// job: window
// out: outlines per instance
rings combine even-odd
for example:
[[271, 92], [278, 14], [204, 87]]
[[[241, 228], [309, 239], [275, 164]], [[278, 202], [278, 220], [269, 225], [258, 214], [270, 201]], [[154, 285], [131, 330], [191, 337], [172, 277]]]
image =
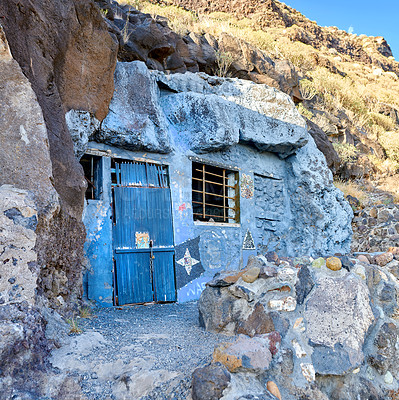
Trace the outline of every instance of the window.
[[84, 154], [80, 161], [80, 162], [83, 167], [84, 171], [85, 179], [88, 185], [86, 191], [85, 196], [87, 200], [99, 199], [100, 194], [101, 190], [100, 185], [101, 184], [100, 175], [101, 174], [100, 165], [101, 157], [87, 154]]
[[239, 202], [238, 179], [238, 172], [196, 162], [193, 162], [192, 169], [192, 192], [193, 216], [195, 221], [199, 221], [225, 223], [239, 223]]

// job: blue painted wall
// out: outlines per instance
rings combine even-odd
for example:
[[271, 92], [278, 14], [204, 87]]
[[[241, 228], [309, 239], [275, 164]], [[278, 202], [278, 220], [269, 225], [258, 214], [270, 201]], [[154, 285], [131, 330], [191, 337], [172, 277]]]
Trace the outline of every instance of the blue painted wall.
[[103, 157], [98, 166], [101, 170], [102, 174], [101, 184], [99, 187], [99, 200], [87, 200], [85, 206], [83, 217], [87, 235], [85, 246], [85, 253], [88, 264], [87, 270], [84, 277], [86, 284], [86, 295], [88, 299], [96, 301], [99, 305], [107, 307], [113, 306], [113, 282], [112, 239], [111, 188], [111, 176], [110, 172], [111, 160], [109, 157]]
[[[104, 305], [110, 305], [112, 301], [112, 247], [110, 243], [112, 228], [107, 206], [110, 202], [110, 156], [127, 159], [137, 159], [160, 162], [169, 165], [169, 172], [172, 202], [174, 237], [175, 247], [193, 238], [200, 237], [199, 244], [200, 261], [204, 270], [202, 275], [178, 290], [178, 301], [183, 302], [198, 299], [206, 281], [210, 280], [216, 272], [223, 270], [236, 270], [245, 266], [249, 256], [257, 252], [253, 250], [242, 250], [243, 241], [247, 231], [251, 232], [256, 245], [265, 250], [275, 250], [284, 251], [284, 237], [291, 225], [291, 218], [288, 193], [285, 183], [287, 173], [285, 162], [272, 153], [261, 153], [245, 145], [236, 145], [227, 150], [199, 155], [187, 150], [187, 146], [176, 135], [172, 135], [174, 142], [174, 152], [166, 155], [129, 151], [97, 143], [90, 143], [89, 147], [103, 151], [108, 157], [103, 158], [104, 177], [102, 201], [87, 205], [84, 221], [88, 232], [87, 255], [90, 262], [91, 271], [88, 277], [89, 297]], [[217, 163], [227, 169], [238, 169], [241, 183], [244, 174], [250, 177], [256, 185], [252, 196], [244, 197], [240, 195], [240, 224], [228, 224], [195, 222], [193, 218], [192, 203], [192, 167], [193, 157], [206, 162]], [[269, 179], [268, 177], [278, 178], [279, 180]]]

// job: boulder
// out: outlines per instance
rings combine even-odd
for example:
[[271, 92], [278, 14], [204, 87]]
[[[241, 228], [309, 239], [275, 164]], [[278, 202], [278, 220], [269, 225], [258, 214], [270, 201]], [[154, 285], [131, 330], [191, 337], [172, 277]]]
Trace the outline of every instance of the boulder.
[[192, 375], [192, 400], [217, 400], [221, 398], [223, 394], [223, 390], [227, 387], [230, 381], [230, 373], [222, 364], [217, 362], [201, 368], [197, 368]]
[[145, 64], [139, 61], [128, 63], [118, 63], [115, 72], [115, 91], [110, 106], [110, 112], [102, 123], [101, 128], [95, 136], [96, 141], [131, 150], [142, 150], [155, 152], [166, 153], [170, 151], [170, 140], [165, 118], [159, 105], [158, 98], [158, 89], [155, 81], [151, 76]]
[[[203, 117], [209, 126], [213, 126], [216, 133], [220, 129], [218, 122], [212, 119], [213, 113], [205, 111], [213, 106], [217, 109], [223, 108], [224, 115], [229, 115], [230, 120], [226, 122], [229, 128], [233, 123], [240, 133], [239, 142], [255, 146], [258, 150], [274, 152], [285, 158], [307, 143], [307, 134], [304, 121], [296, 109], [291, 99], [283, 93], [265, 85], [257, 85], [251, 82], [234, 79], [211, 77], [204, 74], [197, 75], [190, 73], [184, 74], [164, 75], [155, 71], [151, 74], [169, 90], [162, 99], [163, 104], [168, 116], [176, 115], [172, 119], [172, 125], [176, 125], [177, 130], [181, 129], [177, 118], [182, 102], [182, 93], [191, 92], [198, 93], [193, 98], [185, 94], [190, 104], [195, 100]], [[200, 103], [208, 101], [209, 108]], [[231, 140], [231, 134], [226, 138]], [[195, 130], [195, 123], [191, 126]], [[222, 126], [223, 119], [219, 125]], [[192, 114], [195, 116], [195, 109]], [[230, 144], [226, 140], [226, 145]]]
[[276, 331], [268, 335], [261, 335], [250, 338], [241, 335], [237, 340], [231, 343], [222, 343], [215, 348], [213, 355], [214, 362], [220, 362], [231, 372], [243, 371], [264, 372], [269, 368], [273, 355], [277, 353], [281, 340], [280, 336]]
[[309, 342], [314, 348], [312, 359], [316, 373], [323, 375], [342, 375], [350, 369], [358, 367], [363, 361], [362, 347], [368, 330], [374, 319], [370, 304], [369, 292], [364, 283], [349, 273], [343, 277], [336, 278], [324, 277], [318, 280], [315, 287], [307, 299], [304, 316], [307, 322], [307, 335]]
[[239, 142], [239, 132], [240, 126], [239, 122], [235, 116], [234, 107], [231, 103], [218, 96], [211, 94], [208, 95], [196, 93], [180, 93], [163, 97], [161, 104], [166, 116], [176, 130], [180, 141], [188, 144], [190, 149], [199, 153], [204, 153], [215, 151], [222, 150], [231, 146]]

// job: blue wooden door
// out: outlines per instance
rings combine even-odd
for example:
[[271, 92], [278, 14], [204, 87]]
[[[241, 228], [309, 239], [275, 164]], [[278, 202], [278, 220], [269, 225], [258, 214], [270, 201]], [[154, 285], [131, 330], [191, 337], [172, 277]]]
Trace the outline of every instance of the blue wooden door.
[[117, 183], [114, 189], [115, 221], [114, 228], [114, 251], [118, 305], [157, 301], [158, 302], [167, 302], [176, 300], [173, 235], [170, 188], [169, 189], [164, 169], [159, 166], [142, 163], [125, 163], [116, 165]]

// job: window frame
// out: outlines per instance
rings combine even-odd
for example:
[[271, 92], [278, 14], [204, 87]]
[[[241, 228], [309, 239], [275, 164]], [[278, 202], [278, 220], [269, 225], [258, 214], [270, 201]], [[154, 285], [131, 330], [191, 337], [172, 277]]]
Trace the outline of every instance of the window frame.
[[[236, 226], [240, 224], [240, 207], [239, 184], [239, 170], [198, 159], [192, 159], [192, 189], [193, 219], [196, 224], [218, 224], [226, 226]], [[223, 210], [222, 215], [217, 215], [212, 211], [207, 211], [207, 207], [214, 210], [219, 209]], [[212, 188], [215, 187], [221, 189], [221, 193], [215, 193], [218, 191]], [[203, 211], [195, 212], [199, 205]], [[216, 201], [208, 200], [213, 197]], [[196, 185], [200, 187], [195, 189]]]

